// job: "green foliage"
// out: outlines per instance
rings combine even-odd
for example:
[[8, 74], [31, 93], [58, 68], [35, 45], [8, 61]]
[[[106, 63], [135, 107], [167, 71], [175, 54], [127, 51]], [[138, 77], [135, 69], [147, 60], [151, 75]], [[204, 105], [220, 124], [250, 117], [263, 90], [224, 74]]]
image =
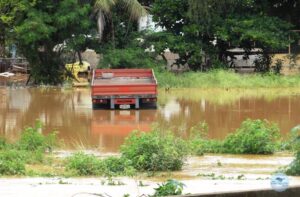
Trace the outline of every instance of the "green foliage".
[[0, 137], [0, 150], [5, 149], [7, 146], [8, 145], [5, 138]]
[[164, 196], [182, 195], [184, 184], [176, 180], [169, 180], [166, 182], [161, 184], [160, 183], [158, 188], [155, 188], [155, 195], [154, 193], [153, 197]]
[[179, 54], [180, 58], [175, 63], [183, 65], [187, 64], [192, 70], [207, 70], [212, 68], [210, 62], [219, 61], [229, 66], [228, 59], [233, 58], [234, 54], [230, 53], [227, 49], [236, 48], [243, 48], [245, 57], [247, 57], [252, 48], [261, 48], [266, 54], [272, 50], [287, 48], [289, 41], [289, 35], [293, 35], [288, 31], [293, 27], [287, 20], [279, 19], [272, 14], [271, 8], [280, 7], [281, 3], [271, 2], [265, 1], [261, 2], [244, 0], [239, 1], [229, 0], [188, 0], [158, 0], [154, 2], [152, 12], [154, 15], [154, 20], [161, 26], [165, 28], [165, 32], [157, 34], [163, 39], [158, 39], [151, 35], [148, 40], [150, 41], [149, 46], [154, 45], [155, 50], [160, 54], [167, 48], [172, 52]]
[[182, 166], [187, 153], [187, 149], [186, 145], [182, 139], [176, 138], [173, 134], [169, 133], [162, 134], [157, 131], [152, 131], [148, 133], [139, 132], [135, 131], [126, 139], [124, 144], [121, 148], [122, 157], [132, 161], [134, 168], [140, 171], [156, 171], [181, 170]]
[[18, 145], [19, 149], [29, 151], [41, 151], [52, 150], [56, 144], [56, 134], [54, 133], [52, 133], [47, 136], [46, 136], [41, 133], [42, 131], [42, 125], [40, 121], [37, 121], [35, 126], [33, 127], [29, 127], [25, 128], [21, 135], [21, 137], [18, 143]]
[[204, 73], [198, 72], [188, 72], [180, 74], [175, 74], [170, 72], [162, 71], [156, 71], [155, 73], [160, 87], [179, 88], [275, 88], [300, 87], [300, 76], [282, 76], [270, 73], [271, 74], [259, 75], [261, 74], [245, 75], [240, 75], [231, 71], [216, 69], [218, 70], [212, 70], [208, 72]]
[[26, 128], [23, 131], [20, 138], [17, 142], [11, 144], [2, 139], [0, 141], [0, 175], [20, 175], [25, 173], [25, 164], [32, 164], [43, 163], [45, 160], [45, 151], [51, 151], [56, 144], [56, 134], [54, 133], [45, 136], [41, 133], [42, 125], [40, 121], [37, 121], [35, 126]]
[[105, 167], [101, 161], [96, 156], [92, 155], [87, 155], [81, 152], [75, 154], [69, 158], [67, 160], [66, 168], [70, 170], [75, 170], [78, 174], [79, 175], [100, 175]]
[[230, 153], [243, 154], [247, 153], [250, 154], [271, 154], [275, 152], [276, 148], [276, 143], [280, 135], [278, 126], [265, 120], [251, 120], [249, 119], [242, 122], [241, 127], [237, 129], [235, 133], [230, 134], [225, 138], [223, 146], [226, 152]]
[[292, 163], [287, 166], [286, 169], [286, 174], [294, 176], [299, 176], [300, 174], [300, 125], [299, 125], [295, 127], [291, 130], [291, 138], [290, 143], [292, 147], [292, 148], [295, 152], [295, 158]]
[[200, 132], [200, 135], [196, 136], [192, 136], [189, 140], [189, 146], [192, 154], [197, 155], [201, 155], [204, 153], [220, 153], [243, 154], [271, 154], [275, 152], [278, 148], [279, 137], [280, 135], [278, 126], [265, 120], [254, 120], [248, 119], [243, 121], [240, 127], [234, 133], [230, 134], [223, 140], [216, 140], [208, 139], [207, 135]]
[[161, 63], [153, 57], [152, 56], [151, 52], [145, 52], [145, 50], [139, 47], [135, 46], [131, 47], [130, 46], [124, 49], [111, 49], [105, 50], [105, 54], [99, 65], [100, 68], [152, 68], [156, 67]]
[[90, 155], [80, 152], [73, 155], [66, 160], [66, 167], [68, 170], [75, 171], [77, 175], [83, 176], [92, 175], [102, 175], [110, 177], [114, 176], [123, 175], [131, 176], [135, 174], [135, 170], [131, 165], [131, 161], [128, 160], [121, 157], [122, 158], [114, 157], [110, 157], [103, 159], [101, 159], [93, 155]]
[[7, 150], [3, 151], [0, 151], [0, 175], [21, 175], [25, 173], [25, 163], [24, 161], [26, 157], [22, 152], [15, 150]]
[[[91, 34], [92, 28], [91, 29], [92, 22], [89, 17], [91, 13], [92, 9], [90, 4], [84, 1], [70, 0], [54, 1], [50, 0], [29, 2], [28, 0], [20, 0], [18, 3], [24, 5], [23, 9], [19, 10], [14, 17], [15, 19], [12, 24], [13, 30], [9, 32], [12, 36], [14, 42], [18, 44], [18, 48], [30, 63], [31, 68], [31, 74], [36, 84], [58, 84], [62, 82], [62, 75], [65, 63], [62, 57], [62, 51], [66, 48], [72, 48], [73, 50], [77, 50], [85, 48], [82, 44], [86, 44], [82, 40], [83, 38], [88, 39], [88, 34]], [[12, 5], [11, 10], [17, 9], [17, 5]], [[63, 47], [57, 47], [64, 43]]]

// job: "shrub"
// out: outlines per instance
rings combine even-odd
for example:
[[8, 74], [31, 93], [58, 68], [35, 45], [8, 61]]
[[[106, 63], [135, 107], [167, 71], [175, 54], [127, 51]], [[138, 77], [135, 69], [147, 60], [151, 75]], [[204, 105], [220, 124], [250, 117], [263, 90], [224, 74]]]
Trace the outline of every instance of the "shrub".
[[135, 174], [135, 170], [132, 165], [132, 162], [129, 160], [122, 157], [121, 158], [117, 157], [109, 157], [102, 160], [103, 163], [105, 168], [103, 174], [103, 175], [107, 176], [126, 175], [130, 176]]
[[155, 188], [155, 194], [152, 196], [155, 197], [162, 196], [181, 195], [183, 190], [184, 184], [175, 180], [168, 180], [167, 182], [160, 185], [159, 186], [158, 188]]
[[66, 164], [67, 169], [76, 171], [78, 175], [101, 175], [104, 170], [105, 167], [102, 161], [95, 156], [93, 155], [88, 155], [81, 152], [80, 152], [73, 155], [67, 159], [67, 166]]
[[47, 136], [43, 135], [41, 132], [42, 126], [40, 121], [37, 121], [35, 126], [33, 127], [29, 127], [25, 128], [21, 135], [21, 137], [19, 141], [18, 142], [18, 147], [20, 150], [33, 151], [45, 151], [48, 149], [52, 150], [52, 149], [56, 144], [56, 134], [54, 133], [52, 133]]
[[249, 119], [241, 123], [241, 127], [237, 129], [235, 133], [230, 134], [225, 138], [223, 146], [224, 152], [228, 153], [245, 154], [271, 154], [275, 152], [277, 143], [276, 142], [280, 135], [278, 126], [265, 120], [251, 120]]
[[126, 139], [124, 144], [121, 148], [122, 157], [132, 161], [134, 168], [141, 171], [159, 171], [176, 170], [180, 170], [184, 162], [185, 157], [187, 153], [187, 147], [183, 140], [176, 138], [173, 134], [169, 133], [163, 135], [156, 131], [148, 133], [139, 132], [135, 131]]
[[0, 152], [0, 175], [20, 175], [25, 173], [25, 159], [27, 156], [24, 152], [15, 150], [6, 150]]
[[100, 159], [93, 155], [88, 155], [81, 152], [75, 154], [67, 159], [67, 169], [70, 170], [75, 170], [78, 175], [102, 175], [110, 177], [112, 176], [125, 175], [131, 176], [131, 175], [135, 174], [135, 171], [131, 164], [131, 161], [128, 160], [124, 158], [114, 157], [109, 157], [104, 159]]
[[300, 174], [300, 134], [300, 125], [297, 125], [299, 126], [293, 128], [291, 131], [291, 138], [290, 143], [292, 148], [295, 152], [295, 158], [292, 163], [287, 166], [286, 170], [286, 174], [295, 176], [299, 176]]
[[295, 154], [295, 158], [291, 164], [288, 165], [290, 166], [287, 166], [286, 170], [286, 174], [289, 175], [296, 176], [300, 176], [300, 152], [298, 152]]

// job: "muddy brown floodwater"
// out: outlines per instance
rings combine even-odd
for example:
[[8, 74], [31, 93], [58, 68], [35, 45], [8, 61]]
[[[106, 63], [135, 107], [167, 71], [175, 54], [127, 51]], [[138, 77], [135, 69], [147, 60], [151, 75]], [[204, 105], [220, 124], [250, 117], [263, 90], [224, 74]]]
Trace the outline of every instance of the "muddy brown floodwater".
[[44, 133], [46, 134], [53, 130], [59, 131], [58, 137], [63, 140], [66, 145], [66, 149], [82, 146], [86, 148], [99, 148], [104, 152], [117, 152], [120, 146], [124, 141], [125, 137], [134, 129], [149, 131], [152, 124], [156, 122], [164, 126], [172, 128], [177, 135], [186, 136], [189, 128], [198, 124], [199, 122], [206, 121], [209, 126], [209, 137], [213, 138], [222, 139], [229, 133], [234, 131], [239, 126], [242, 121], [248, 118], [256, 119], [258, 118], [276, 122], [279, 126], [283, 135], [286, 135], [292, 127], [300, 124], [300, 89], [242, 90], [229, 90], [211, 89], [207, 90], [193, 89], [171, 90], [167, 92], [160, 90], [159, 97], [159, 104], [157, 110], [92, 110], [90, 92], [89, 88], [83, 89], [43, 88], [16, 88], [0, 87], [0, 134], [11, 140], [16, 140], [19, 136], [23, 127], [33, 125], [36, 119], [41, 120], [45, 126]]

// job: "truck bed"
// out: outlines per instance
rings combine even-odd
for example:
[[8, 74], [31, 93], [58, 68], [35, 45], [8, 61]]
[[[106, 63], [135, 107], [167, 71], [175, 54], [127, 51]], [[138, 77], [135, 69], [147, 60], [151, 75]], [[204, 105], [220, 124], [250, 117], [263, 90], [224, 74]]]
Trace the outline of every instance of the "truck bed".
[[150, 69], [96, 69], [93, 74], [92, 87], [92, 96], [111, 96], [116, 97], [114, 96], [135, 95], [145, 96], [148, 95], [157, 95], [157, 82], [154, 75], [153, 71]]
[[154, 79], [146, 77], [115, 77], [107, 79], [108, 78], [99, 77], [97, 78], [95, 78], [94, 81], [93, 85], [127, 85], [134, 84], [132, 85], [139, 84], [155, 84], [155, 83]]

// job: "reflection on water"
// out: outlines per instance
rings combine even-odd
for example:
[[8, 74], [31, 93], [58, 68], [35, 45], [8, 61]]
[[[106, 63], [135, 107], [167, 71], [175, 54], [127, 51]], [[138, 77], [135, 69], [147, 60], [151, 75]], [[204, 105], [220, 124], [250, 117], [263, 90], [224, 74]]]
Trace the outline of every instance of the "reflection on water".
[[287, 134], [292, 127], [299, 124], [300, 120], [300, 97], [298, 93], [294, 91], [286, 92], [283, 90], [262, 92], [252, 91], [248, 92], [242, 91], [210, 90], [186, 90], [172, 91], [168, 93], [161, 91], [159, 97], [159, 108], [156, 110], [126, 110], [122, 111], [100, 110], [91, 110], [90, 89], [76, 89], [72, 90], [41, 88], [24, 88], [20, 89], [0, 88], [0, 133], [11, 140], [16, 139], [19, 135], [23, 127], [32, 125], [36, 119], [40, 119], [45, 125], [45, 133], [49, 133], [53, 129], [59, 131], [59, 137], [64, 140], [67, 146], [71, 148], [78, 145], [82, 145], [86, 147], [100, 147], [104, 151], [115, 152], [123, 142], [125, 138], [132, 130], [136, 129], [148, 131], [154, 122], [170, 127], [184, 134], [191, 127], [202, 121], [206, 121], [209, 126], [209, 136], [213, 138], [223, 138], [230, 132], [234, 131], [240, 124], [244, 120], [248, 118], [256, 119], [257, 118], [266, 119], [278, 123], [281, 129], [283, 134]]

